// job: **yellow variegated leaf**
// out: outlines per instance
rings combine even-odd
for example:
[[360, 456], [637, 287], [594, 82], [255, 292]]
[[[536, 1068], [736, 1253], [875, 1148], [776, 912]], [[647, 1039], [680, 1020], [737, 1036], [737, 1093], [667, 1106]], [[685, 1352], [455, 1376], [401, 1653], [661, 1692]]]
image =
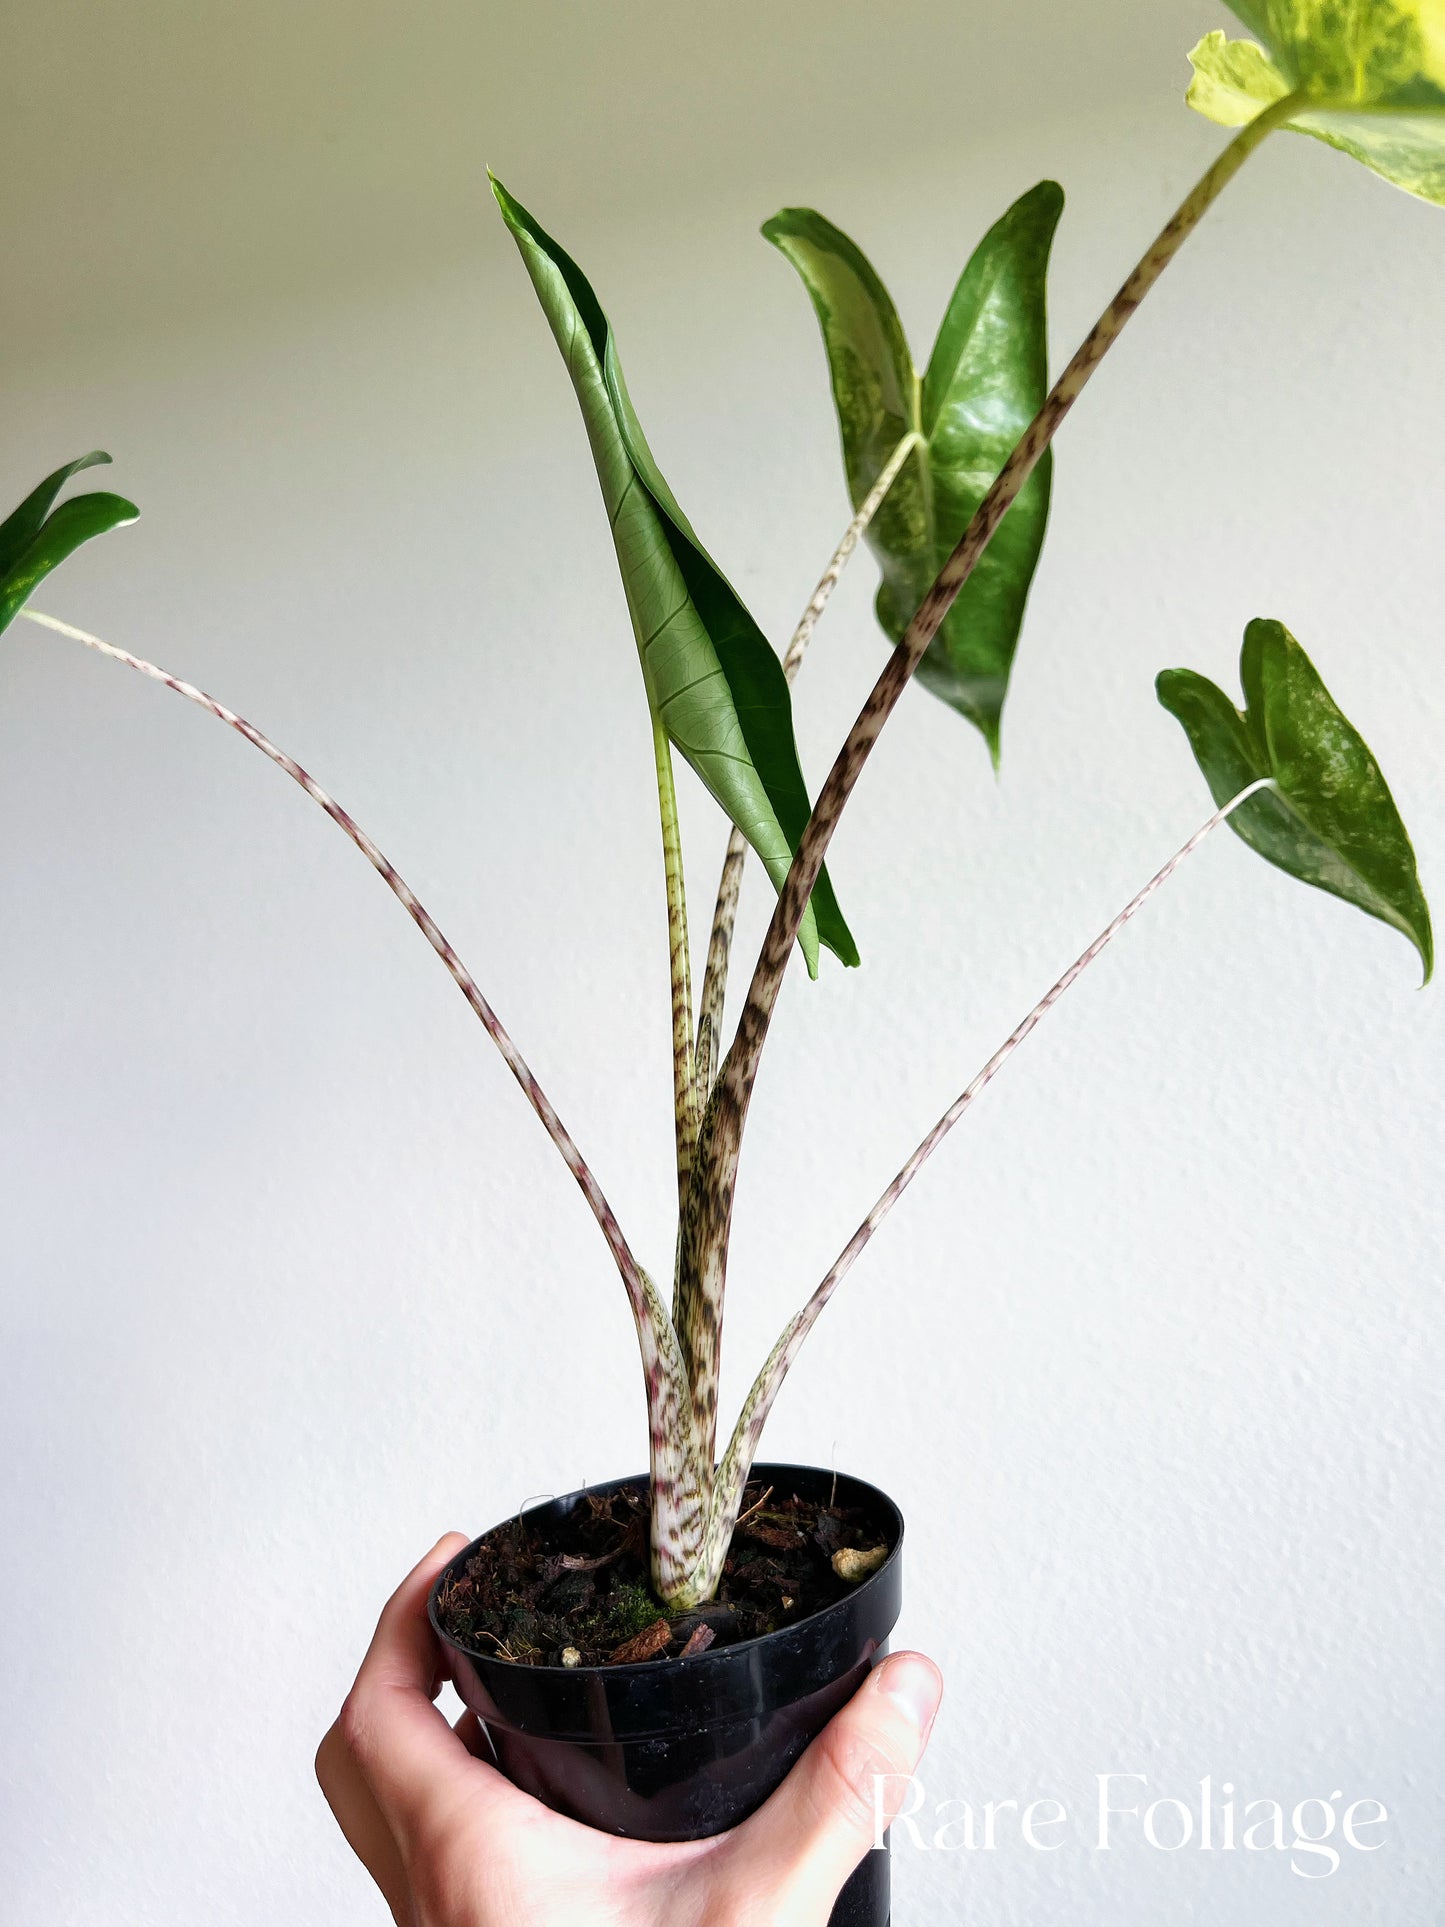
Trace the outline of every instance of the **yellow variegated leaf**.
[[1245, 40], [1230, 40], [1222, 30], [1214, 30], [1203, 38], [1189, 54], [1194, 73], [1186, 96], [1188, 105], [1215, 123], [1231, 127], [1244, 125], [1253, 120], [1263, 108], [1288, 94], [1290, 85], [1259, 44]]
[[1299, 93], [1302, 105], [1285, 125], [1346, 152], [1405, 191], [1436, 204], [1445, 204], [1445, 0], [1237, 0], [1234, 10], [1262, 42], [1231, 40], [1219, 29], [1205, 36], [1190, 54], [1194, 75], [1187, 97], [1190, 105], [1219, 124], [1238, 127], [1289, 94]]

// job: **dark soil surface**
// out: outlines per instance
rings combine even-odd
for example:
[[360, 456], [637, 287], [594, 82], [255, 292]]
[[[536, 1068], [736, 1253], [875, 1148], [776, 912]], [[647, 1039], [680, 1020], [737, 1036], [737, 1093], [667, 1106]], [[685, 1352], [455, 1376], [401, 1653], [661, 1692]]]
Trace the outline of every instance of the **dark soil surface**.
[[880, 1521], [860, 1509], [815, 1504], [750, 1484], [715, 1599], [702, 1607], [671, 1614], [650, 1591], [646, 1489], [628, 1487], [613, 1495], [589, 1495], [566, 1517], [539, 1530], [514, 1519], [494, 1529], [438, 1599], [441, 1623], [457, 1642], [527, 1665], [598, 1665], [667, 1660], [759, 1636], [824, 1608], [855, 1588], [834, 1570], [834, 1555], [850, 1549], [866, 1552], [885, 1545]]

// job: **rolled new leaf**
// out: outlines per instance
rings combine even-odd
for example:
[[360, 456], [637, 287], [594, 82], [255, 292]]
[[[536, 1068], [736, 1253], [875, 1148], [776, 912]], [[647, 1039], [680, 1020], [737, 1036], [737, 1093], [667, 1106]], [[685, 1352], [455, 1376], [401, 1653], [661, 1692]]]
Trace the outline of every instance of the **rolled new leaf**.
[[86, 468], [112, 461], [104, 451], [94, 451], [61, 467], [51, 474], [0, 524], [0, 632], [7, 627], [39, 582], [81, 545], [97, 535], [136, 520], [139, 512], [132, 503], [114, 494], [98, 492], [75, 496], [53, 509], [59, 491], [74, 474]]
[[[795, 746], [789, 691], [776, 653], [699, 541], [656, 466], [628, 396], [610, 327], [588, 280], [567, 254], [494, 177], [493, 190], [565, 359], [581, 407], [612, 531], [651, 708], [672, 741], [759, 856], [776, 888], [781, 889], [811, 809]], [[819, 938], [847, 965], [859, 958], [825, 873], [817, 882], [799, 938], [810, 972], [816, 973]]]
[[1246, 124], [1269, 105], [1294, 93], [1302, 95], [1300, 108], [1284, 125], [1342, 150], [1405, 191], [1436, 204], [1445, 204], [1445, 7], [1440, 0], [1350, 0], [1350, 4], [1322, 4], [1322, 0], [1231, 0], [1232, 9], [1259, 40], [1230, 40], [1221, 29], [1206, 35], [1190, 53], [1194, 74], [1187, 97], [1190, 106], [1227, 127]]
[[1275, 789], [1258, 793], [1231, 814], [1229, 825], [1257, 854], [1301, 880], [1339, 897], [1401, 931], [1418, 949], [1427, 983], [1434, 965], [1430, 912], [1419, 883], [1414, 849], [1378, 764], [1365, 742], [1335, 703], [1302, 647], [1278, 621], [1256, 620], [1246, 629], [1239, 667], [1246, 706], [1242, 712], [1211, 680], [1186, 669], [1165, 670], [1157, 679], [1158, 700], [1181, 724], [1217, 804], [1222, 805], [1254, 782], [1271, 778]]
[[[895, 305], [873, 267], [849, 237], [812, 209], [784, 208], [761, 231], [794, 264], [812, 299], [827, 352], [849, 491], [855, 511], [902, 438], [912, 432], [919, 440], [866, 533], [883, 575], [875, 610], [886, 636], [895, 644], [1047, 392], [1046, 277], [1050, 247], [1064, 201], [1061, 188], [1046, 180], [1024, 195], [985, 236], [956, 284], [924, 375], [918, 376]], [[980, 728], [997, 763], [1002, 710], [1030, 586], [1044, 540], [1052, 467], [1047, 453], [1021, 491], [918, 667], [919, 681]]]

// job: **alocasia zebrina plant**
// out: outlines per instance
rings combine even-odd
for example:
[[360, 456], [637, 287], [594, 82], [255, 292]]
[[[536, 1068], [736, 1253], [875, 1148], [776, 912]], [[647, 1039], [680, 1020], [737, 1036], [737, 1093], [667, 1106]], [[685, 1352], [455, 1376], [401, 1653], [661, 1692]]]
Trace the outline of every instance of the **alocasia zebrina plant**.
[[[892, 301], [859, 247], [818, 212], [787, 208], [763, 229], [802, 277], [822, 329], [854, 516], [780, 660], [698, 537], [661, 475], [628, 397], [615, 338], [590, 283], [574, 262], [498, 181], [494, 193], [563, 355], [581, 408], [617, 553], [652, 723], [668, 911], [679, 1215], [670, 1306], [638, 1261], [586, 1162], [456, 951], [386, 857], [309, 774], [236, 713], [150, 663], [45, 615], [27, 614], [161, 681], [247, 737], [317, 801], [372, 863], [444, 961], [582, 1188], [622, 1276], [639, 1338], [649, 1417], [653, 1586], [669, 1608], [691, 1607], [715, 1590], [763, 1426], [796, 1352], [838, 1284], [931, 1152], [1071, 983], [1204, 838], [1223, 822], [1271, 864], [1397, 928], [1432, 973], [1432, 929], [1409, 838], [1377, 763], [1294, 637], [1274, 619], [1249, 624], [1239, 665], [1244, 707], [1196, 672], [1169, 668], [1158, 677], [1158, 699], [1180, 723], [1214, 799], [1215, 811], [1050, 988], [939, 1119], [874, 1205], [764, 1361], [721, 1455], [717, 1451], [717, 1386], [732, 1204], [744, 1124], [779, 986], [795, 946], [815, 972], [821, 948], [852, 964], [858, 954], [823, 867], [827, 847], [877, 737], [913, 675], [978, 729], [997, 762], [1005, 697], [1048, 515], [1050, 443], [1100, 361], [1209, 206], [1271, 132], [1289, 128], [1329, 142], [1420, 198], [1445, 204], [1445, 1], [1255, 0], [1236, 9], [1257, 41], [1210, 33], [1194, 51], [1190, 104], [1239, 131], [1156, 238], [1051, 388], [1046, 373], [1046, 272], [1063, 194], [1048, 181], [1025, 193], [986, 234], [961, 274], [921, 374]], [[812, 631], [852, 550], [865, 534], [881, 566], [877, 613], [890, 652], [811, 809], [794, 742], [790, 690]], [[135, 513], [115, 497], [78, 497], [45, 518], [76, 463], [51, 478], [0, 529], [0, 626], [76, 542]], [[698, 997], [694, 998], [672, 752], [688, 761], [732, 825]], [[722, 1019], [739, 882], [750, 845], [777, 890], [777, 901], [726, 1053]]]

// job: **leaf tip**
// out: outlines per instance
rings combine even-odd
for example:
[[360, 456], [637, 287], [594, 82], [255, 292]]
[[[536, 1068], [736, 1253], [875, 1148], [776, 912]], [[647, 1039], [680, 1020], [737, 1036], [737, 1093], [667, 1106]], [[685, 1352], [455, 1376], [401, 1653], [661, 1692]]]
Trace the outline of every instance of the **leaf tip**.
[[1185, 672], [1175, 668], [1165, 668], [1157, 673], [1154, 683], [1156, 698], [1162, 707], [1172, 711], [1172, 699], [1178, 680]]
[[1024, 198], [1024, 204], [1032, 203], [1043, 212], [1052, 216], [1052, 220], [1056, 223], [1063, 211], [1066, 199], [1065, 191], [1060, 183], [1050, 178], [1046, 178], [1038, 183]]
[[1429, 986], [1433, 978], [1434, 964], [1433, 931], [1429, 909], [1422, 895], [1420, 901], [1423, 920], [1421, 927], [1411, 933], [1422, 963], [1422, 978], [1418, 988], [1422, 990]]
[[812, 215], [812, 211], [793, 207], [783, 207], [762, 223], [759, 230], [762, 237], [774, 246], [781, 246], [783, 239], [805, 219]]
[[1191, 70], [1192, 80], [1198, 77], [1201, 68], [1207, 68], [1211, 62], [1224, 52], [1228, 44], [1228, 36], [1225, 30], [1217, 28], [1203, 34], [1188, 51], [1187, 57]]
[[519, 205], [494, 170], [489, 165], [487, 171], [488, 181], [494, 198], [504, 218], [510, 227], [514, 228], [522, 212]]
[[820, 948], [814, 914], [810, 906], [799, 929], [798, 940], [810, 981], [818, 981], [820, 967]]
[[1273, 103], [1289, 94], [1289, 84], [1263, 47], [1251, 40], [1231, 40], [1223, 29], [1213, 29], [1198, 40], [1188, 54], [1192, 74], [1184, 97], [1187, 106], [1217, 124], [1232, 127], [1246, 125]]

